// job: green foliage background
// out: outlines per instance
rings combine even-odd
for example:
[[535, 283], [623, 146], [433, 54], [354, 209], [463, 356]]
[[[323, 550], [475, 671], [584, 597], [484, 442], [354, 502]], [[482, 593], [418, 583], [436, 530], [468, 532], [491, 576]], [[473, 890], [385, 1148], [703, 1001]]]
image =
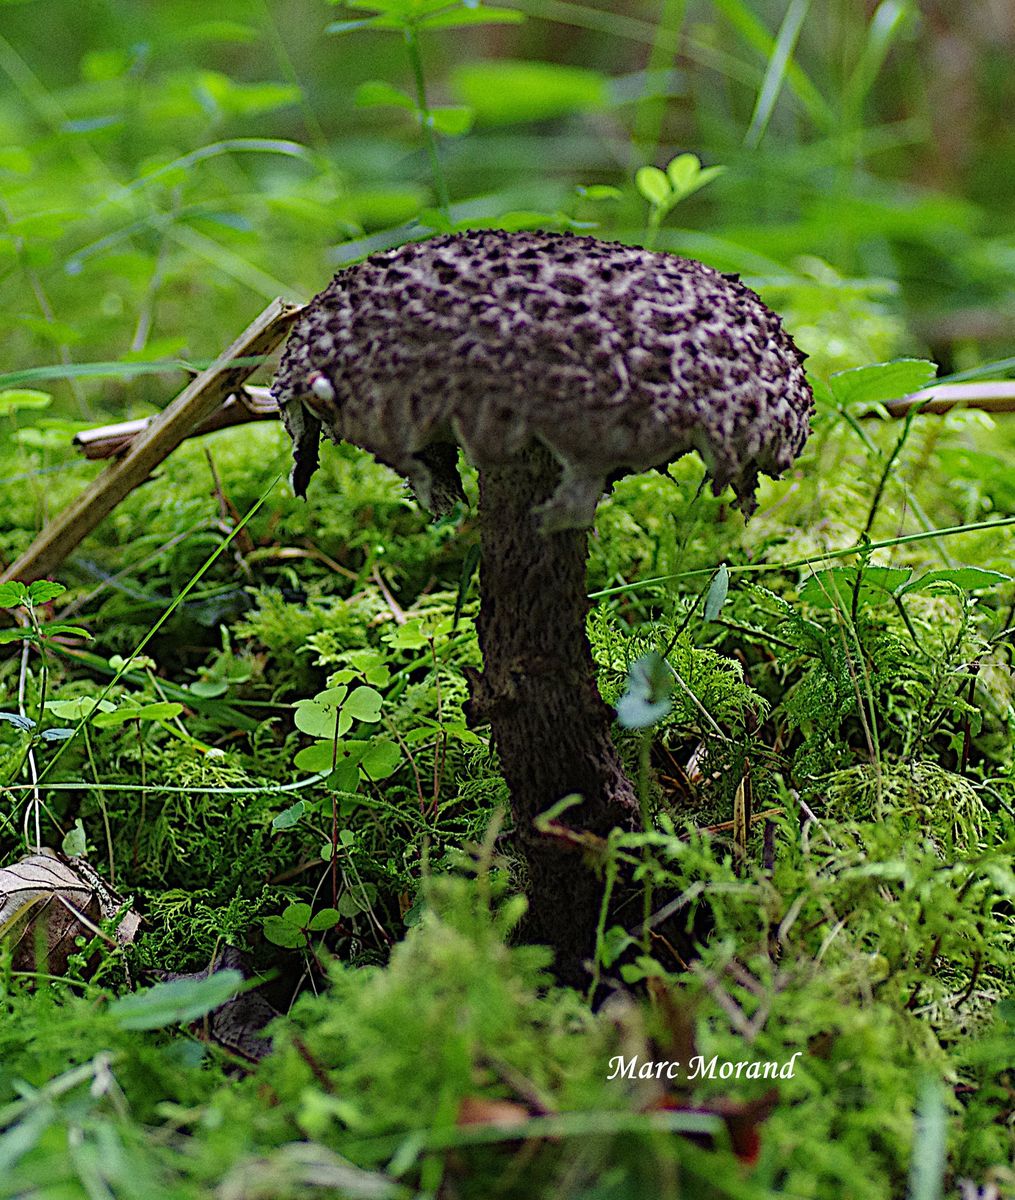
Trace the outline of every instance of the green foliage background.
[[[1015, 418], [970, 410], [893, 422], [864, 415], [935, 377], [1005, 380], [1015, 367], [1013, 20], [1004, 3], [965, 9], [909, 0], [630, 0], [614, 5], [518, 0], [496, 10], [399, 0], [340, 7], [313, 0], [0, 4], [0, 564], [10, 564], [99, 471], [69, 445], [77, 429], [156, 412], [275, 296], [305, 300], [366, 253], [458, 225], [572, 229], [688, 255], [745, 275], [807, 350], [818, 403], [812, 440], [793, 473], [765, 486], [751, 526], [705, 490], [698, 459], [621, 482], [601, 505], [590, 554], [590, 636], [608, 702], [624, 695], [632, 665], [654, 651], [675, 677], [668, 712], [646, 732], [615, 731], [654, 816], [652, 832], [610, 843], [602, 876], [637, 868], [668, 915], [645, 945], [636, 918], [611, 920], [597, 947], [598, 1002], [551, 986], [543, 950], [510, 944], [524, 880], [496, 837], [507, 796], [486, 731], [466, 728], [464, 667], [477, 665], [474, 504], [431, 526], [389, 472], [352, 448], [328, 448], [306, 505], [286, 490], [289, 442], [275, 424], [251, 425], [188, 442], [81, 546], [59, 574], [68, 591], [27, 607], [0, 595], [29, 633], [0, 625], [0, 862], [9, 866], [37, 842], [85, 853], [144, 914], [141, 937], [128, 954], [82, 945], [61, 979], [25, 979], [0, 957], [0, 1197], [538, 1196], [909, 1197], [1015, 1195], [1013, 948]], [[160, 970], [199, 970], [226, 943], [270, 976], [276, 1051], [254, 1070], [146, 1000], [147, 1030], [128, 1024], [112, 998]], [[692, 1109], [758, 1099], [762, 1081], [704, 1081], [666, 1096], [658, 1083], [605, 1080], [611, 1056], [676, 1057], [689, 1029], [706, 1057], [801, 1062], [764, 1126], [757, 1164], [740, 1161], [719, 1117], [699, 1115], [713, 1148], [685, 1137]], [[476, 1098], [518, 1106], [522, 1129], [459, 1123]], [[729, 828], [746, 778], [759, 820], [742, 854]], [[729, 596], [706, 618], [706, 591], [725, 562]]]

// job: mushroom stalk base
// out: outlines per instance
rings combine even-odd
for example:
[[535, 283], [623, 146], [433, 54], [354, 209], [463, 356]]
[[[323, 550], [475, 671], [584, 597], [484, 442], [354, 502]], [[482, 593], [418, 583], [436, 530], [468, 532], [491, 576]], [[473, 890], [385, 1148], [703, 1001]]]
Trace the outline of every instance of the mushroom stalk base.
[[550, 498], [560, 477], [559, 463], [540, 446], [502, 465], [479, 471], [482, 540], [481, 601], [478, 629], [485, 670], [471, 673], [470, 722], [489, 722], [512, 800], [516, 845], [529, 869], [529, 909], [523, 932], [527, 940], [545, 943], [555, 950], [557, 977], [579, 987], [588, 979], [584, 961], [592, 956], [603, 885], [570, 843], [538, 834], [533, 819], [563, 797], [575, 793], [584, 799], [561, 818], [571, 827], [604, 837], [615, 825], [631, 830], [640, 826], [639, 802], [624, 772], [610, 734], [612, 713], [599, 695], [585, 625], [588, 608], [586, 577], [587, 533], [581, 529], [540, 535], [536, 507]]

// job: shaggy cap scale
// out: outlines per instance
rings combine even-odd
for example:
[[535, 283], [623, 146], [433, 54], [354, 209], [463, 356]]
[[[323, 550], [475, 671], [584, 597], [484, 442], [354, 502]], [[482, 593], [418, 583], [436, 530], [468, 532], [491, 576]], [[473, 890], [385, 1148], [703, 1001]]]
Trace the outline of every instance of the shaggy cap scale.
[[272, 390], [297, 450], [293, 484], [301, 495], [315, 467], [321, 427], [332, 438], [361, 446], [408, 479], [423, 506], [439, 513], [461, 489], [450, 445], [459, 444], [478, 468], [503, 463], [536, 440], [550, 449], [564, 467], [557, 491], [542, 511], [545, 531], [589, 526], [607, 481], [628, 472], [663, 466], [696, 449], [712, 475], [714, 492], [731, 485], [745, 514], [753, 512], [759, 472], [776, 477], [789, 467], [807, 439], [812, 400], [799, 352], [777, 318], [740, 280], [688, 259], [573, 235], [481, 231], [444, 236], [381, 253], [342, 273], [307, 307], [292, 331]]

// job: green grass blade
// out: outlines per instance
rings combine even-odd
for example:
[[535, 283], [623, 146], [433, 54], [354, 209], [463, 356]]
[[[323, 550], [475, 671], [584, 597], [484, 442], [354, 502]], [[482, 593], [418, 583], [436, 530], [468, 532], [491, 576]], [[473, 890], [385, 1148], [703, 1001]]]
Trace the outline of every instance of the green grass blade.
[[[773, 571], [784, 572], [813, 566], [819, 563], [933, 539], [969, 533], [990, 531], [1015, 525], [1015, 516], [997, 520], [923, 531], [894, 538], [831, 551], [784, 563], [764, 563], [735, 565], [728, 568], [729, 574], [743, 574]], [[670, 581], [713, 574], [713, 568], [702, 568], [639, 580], [590, 593], [589, 599], [596, 600], [615, 595], [635, 592]]]
[[37, 782], [41, 783], [52, 770], [66, 749], [74, 740], [124, 673], [129, 670], [131, 662], [137, 657], [197, 585], [207, 572], [265, 503], [276, 486], [283, 477], [284, 472], [278, 472], [247, 512], [222, 542], [206, 559], [162, 615], [143, 637], [96, 699], [91, 711], [76, 724], [73, 735], [59, 743], [59, 749], [47, 763], [40, 774]]
[[867, 29], [867, 34], [859, 60], [843, 91], [843, 109], [848, 128], [861, 127], [863, 107], [875, 82], [882, 70], [892, 46], [914, 13], [913, 5], [907, 0], [883, 0], [876, 10]]
[[[203, 370], [212, 365], [213, 360], [201, 360], [193, 362], [162, 360], [158, 361], [129, 363], [116, 361], [68, 364], [52, 364], [24, 369], [0, 375], [0, 390], [16, 388], [32, 382], [90, 378], [114, 378], [125, 379], [147, 374], [164, 374], [170, 372]], [[259, 365], [267, 356], [246, 356], [231, 361], [230, 366]]]
[[651, 80], [673, 65], [673, 60], [679, 47], [686, 16], [687, 0], [661, 0], [658, 27], [649, 58], [646, 76], [648, 91], [639, 102], [635, 121], [634, 140], [646, 162], [653, 159], [661, 138], [667, 103], [666, 97], [651, 94]]
[[810, 0], [790, 0], [773, 49], [744, 141], [745, 147], [754, 148], [759, 144], [766, 131], [778, 99], [786, 82], [787, 73], [792, 64], [793, 56], [800, 33], [810, 7]]
[[947, 1129], [946, 1114], [940, 1088], [935, 1081], [927, 1079], [920, 1089], [916, 1117], [916, 1130], [913, 1144], [908, 1183], [908, 1200], [941, 1200], [947, 1155]]
[[[776, 49], [776, 41], [748, 5], [741, 0], [713, 0], [714, 7], [728, 20], [747, 45], [771, 61]], [[825, 132], [831, 131], [836, 123], [834, 113], [806, 72], [794, 61], [788, 60], [785, 71], [785, 82], [803, 107], [816, 127]]]
[[1006, 377], [1015, 371], [1015, 357], [1010, 357], [993, 361], [974, 368], [956, 372], [945, 376], [941, 376], [934, 382], [938, 384], [965, 382], [1002, 377]]

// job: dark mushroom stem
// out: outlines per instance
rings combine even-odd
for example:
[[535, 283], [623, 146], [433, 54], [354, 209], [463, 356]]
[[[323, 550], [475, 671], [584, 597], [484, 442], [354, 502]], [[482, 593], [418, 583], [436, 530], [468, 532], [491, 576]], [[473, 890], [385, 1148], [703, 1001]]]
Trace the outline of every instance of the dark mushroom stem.
[[551, 496], [561, 475], [558, 461], [540, 445], [506, 463], [480, 470], [481, 602], [478, 629], [485, 670], [471, 672], [468, 717], [473, 724], [489, 722], [512, 802], [516, 846], [528, 867], [530, 906], [524, 929], [525, 939], [544, 943], [555, 949], [557, 977], [576, 986], [588, 981], [584, 962], [593, 955], [602, 883], [584, 864], [572, 843], [537, 833], [533, 820], [562, 797], [577, 792], [584, 800], [564, 817], [569, 826], [604, 837], [615, 825], [631, 830], [639, 825], [639, 804], [610, 737], [611, 711], [599, 695], [585, 623], [588, 606], [586, 578], [587, 531], [581, 529], [541, 535], [537, 507]]

